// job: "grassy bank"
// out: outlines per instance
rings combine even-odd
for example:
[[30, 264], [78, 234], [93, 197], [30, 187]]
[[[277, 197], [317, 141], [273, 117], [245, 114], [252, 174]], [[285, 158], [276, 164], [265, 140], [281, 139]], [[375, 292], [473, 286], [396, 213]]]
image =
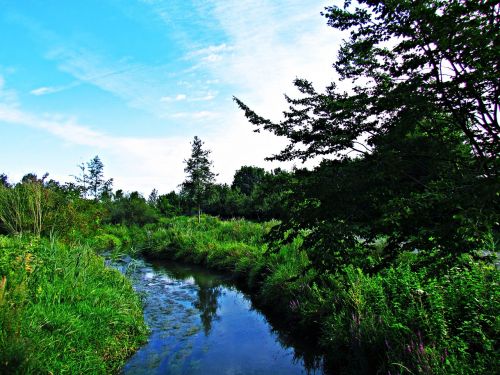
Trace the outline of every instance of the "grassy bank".
[[31, 237], [12, 237], [0, 236], [0, 320], [1, 324], [0, 341], [0, 373], [18, 374], [81, 374], [85, 373], [100, 374], [116, 373], [125, 360], [146, 339], [146, 328], [144, 324], [139, 299], [134, 293], [129, 282], [117, 271], [105, 267], [103, 259], [86, 246], [71, 246], [53, 241]]
[[149, 256], [179, 259], [204, 265], [210, 268], [231, 272], [246, 282], [247, 286], [253, 289], [258, 303], [271, 309], [298, 332], [317, 337], [327, 358], [327, 367], [338, 373], [373, 373], [378, 372], [396, 374], [490, 374], [495, 372], [498, 359], [500, 280], [498, 271], [492, 266], [465, 255], [457, 261], [455, 266], [440, 274], [421, 266], [419, 254], [405, 253], [401, 255], [395, 265], [376, 274], [369, 275], [352, 266], [347, 266], [333, 274], [319, 274], [313, 269], [299, 239], [275, 253], [267, 253], [263, 237], [274, 223], [258, 224], [240, 220], [222, 221], [212, 217], [205, 217], [199, 225], [194, 218], [178, 217], [145, 227], [141, 230], [124, 227], [106, 227], [96, 240], [103, 246], [117, 249], [131, 246]]

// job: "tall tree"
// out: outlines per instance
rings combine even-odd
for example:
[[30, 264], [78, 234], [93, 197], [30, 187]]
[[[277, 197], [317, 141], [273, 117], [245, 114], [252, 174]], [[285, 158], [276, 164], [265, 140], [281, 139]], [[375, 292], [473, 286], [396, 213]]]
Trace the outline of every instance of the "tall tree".
[[[458, 254], [487, 248], [487, 241], [498, 228], [498, 155], [499, 150], [500, 36], [499, 21], [500, 5], [497, 1], [433, 0], [345, 0], [344, 7], [330, 6], [324, 14], [329, 25], [339, 30], [350, 31], [350, 36], [341, 47], [334, 67], [341, 79], [351, 81], [353, 90], [343, 93], [333, 82], [323, 93], [317, 92], [312, 83], [302, 78], [294, 82], [300, 93], [297, 99], [286, 96], [289, 105], [283, 121], [276, 123], [258, 115], [238, 99], [234, 98], [251, 123], [262, 129], [287, 137], [291, 143], [280, 153], [270, 158], [276, 160], [309, 159], [326, 155], [336, 156], [339, 160], [324, 162], [315, 171], [299, 174], [303, 182], [295, 191], [288, 219], [283, 221], [279, 234], [290, 240], [301, 233], [309, 233], [306, 242], [316, 267], [329, 270], [353, 259], [353, 251], [363, 239], [366, 246], [381, 233], [387, 241], [384, 257], [389, 262], [398, 251], [416, 249], [451, 258]], [[367, 259], [366, 254], [360, 254], [359, 259]]]
[[104, 196], [110, 196], [113, 182], [113, 179], [104, 180], [104, 165], [97, 154], [95, 157], [85, 164], [83, 163], [79, 165], [81, 172], [81, 176], [74, 176], [84, 197], [88, 194], [97, 201]]
[[246, 195], [250, 195], [255, 190], [256, 186], [260, 184], [264, 178], [266, 172], [263, 168], [252, 166], [244, 166], [235, 172], [235, 173], [231, 187], [232, 189], [238, 188], [242, 193]]
[[149, 196], [147, 201], [150, 206], [152, 207], [156, 207], [158, 203], [159, 197], [158, 191], [155, 187], [151, 192]]
[[324, 93], [318, 93], [306, 79], [296, 79], [295, 84], [304, 96], [298, 99], [286, 98], [292, 107], [285, 114], [285, 120], [277, 124], [257, 115], [244, 104], [235, 99], [253, 124], [290, 139], [291, 143], [276, 159], [285, 160], [296, 158], [307, 159], [314, 156], [335, 153], [342, 155], [350, 150], [363, 154], [369, 153], [375, 140], [386, 135], [389, 130], [400, 123], [423, 122], [434, 125], [433, 132], [443, 125], [443, 112], [448, 126], [462, 132], [480, 161], [481, 172], [491, 176], [497, 174], [497, 157], [499, 152], [500, 76], [500, 5], [498, 1], [424, 0], [395, 1], [391, 0], [345, 0], [343, 8], [335, 6], [327, 7], [324, 15], [332, 28], [350, 31], [350, 37], [341, 47], [334, 67], [342, 80], [351, 80], [353, 84], [352, 93], [340, 92], [333, 82]]
[[183, 192], [194, 205], [196, 206], [198, 214], [198, 222], [201, 222], [201, 209], [204, 202], [207, 197], [209, 190], [215, 179], [215, 175], [211, 170], [212, 162], [209, 158], [210, 150], [203, 150], [203, 143], [196, 135], [191, 143], [192, 147], [191, 157], [184, 161], [186, 165], [184, 170], [188, 176], [182, 184], [182, 188]]

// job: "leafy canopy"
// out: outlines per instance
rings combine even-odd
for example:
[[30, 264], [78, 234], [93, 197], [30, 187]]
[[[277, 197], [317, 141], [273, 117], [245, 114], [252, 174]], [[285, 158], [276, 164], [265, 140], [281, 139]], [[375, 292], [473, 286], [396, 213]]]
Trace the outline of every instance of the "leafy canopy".
[[447, 126], [461, 131], [481, 161], [483, 170], [490, 175], [496, 172], [496, 156], [499, 150], [499, 138], [500, 48], [499, 1], [425, 0], [358, 0], [356, 8], [351, 0], [345, 0], [343, 8], [335, 6], [327, 7], [324, 15], [333, 28], [350, 32], [350, 37], [342, 45], [334, 67], [341, 79], [353, 81], [352, 93], [339, 92], [335, 83], [326, 88], [326, 93], [318, 93], [306, 79], [297, 79], [294, 84], [304, 96], [298, 99], [286, 98], [290, 106], [282, 122], [274, 123], [258, 115], [239, 100], [235, 99], [251, 122], [261, 128], [288, 138], [291, 142], [280, 154], [272, 157], [277, 160], [306, 159], [320, 155], [341, 154], [354, 151], [363, 154], [369, 152], [377, 138], [382, 137], [393, 127], [402, 122], [425, 121], [437, 128], [443, 126], [441, 113], [447, 113]]
[[332, 28], [351, 33], [341, 47], [334, 67], [340, 78], [351, 82], [352, 90], [341, 92], [335, 83], [330, 84], [323, 93], [317, 92], [310, 81], [299, 79], [294, 82], [300, 93], [298, 98], [285, 97], [289, 105], [281, 122], [275, 123], [257, 114], [239, 99], [234, 99], [257, 131], [266, 130], [289, 139], [289, 145], [270, 160], [306, 160], [326, 155], [334, 156], [337, 160], [324, 161], [313, 171], [296, 171], [297, 182], [289, 199], [288, 216], [276, 230], [274, 238], [278, 243], [305, 235], [305, 246], [315, 268], [330, 272], [350, 263], [368, 269], [375, 269], [392, 261], [399, 252], [418, 250], [420, 254], [430, 253], [432, 259], [451, 259], [462, 253], [490, 249], [495, 246], [494, 235], [498, 228], [498, 125], [500, 81], [500, 36], [499, 23], [500, 5], [497, 1], [429, 0], [346, 0], [343, 7], [329, 6], [323, 14]]

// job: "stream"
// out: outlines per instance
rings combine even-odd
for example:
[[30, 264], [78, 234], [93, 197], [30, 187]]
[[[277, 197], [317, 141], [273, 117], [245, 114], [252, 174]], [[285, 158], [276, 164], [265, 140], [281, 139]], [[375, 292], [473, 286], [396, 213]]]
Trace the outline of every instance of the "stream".
[[218, 274], [196, 266], [164, 261], [154, 263], [124, 257], [118, 260], [108, 261], [109, 265], [116, 268], [131, 280], [136, 291], [142, 297], [144, 308], [144, 317], [151, 331], [148, 342], [131, 357], [122, 370], [122, 374], [223, 374], [232, 375], [255, 374], [323, 374], [321, 367], [321, 359], [313, 353], [308, 353], [307, 344], [301, 343], [295, 338], [293, 345], [288, 335], [274, 328], [262, 313], [253, 307], [250, 298], [237, 288], [230, 276]]

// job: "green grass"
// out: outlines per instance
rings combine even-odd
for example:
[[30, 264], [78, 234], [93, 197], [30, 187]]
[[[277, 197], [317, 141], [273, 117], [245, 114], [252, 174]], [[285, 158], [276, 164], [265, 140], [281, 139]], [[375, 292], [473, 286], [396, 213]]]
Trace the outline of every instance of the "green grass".
[[[351, 265], [347, 265], [334, 274], [320, 274], [310, 267], [309, 259], [300, 239], [282, 247], [277, 253], [267, 253], [264, 236], [275, 223], [259, 224], [241, 220], [222, 221], [212, 217], [204, 217], [200, 225], [195, 218], [175, 217], [158, 224], [145, 226], [133, 245], [149, 256], [172, 258], [202, 264], [209, 268], [231, 272], [246, 281], [253, 290], [259, 304], [272, 310], [300, 334], [315, 337], [326, 355], [327, 366], [337, 373], [361, 373], [375, 369], [383, 373], [406, 374], [489, 374], [494, 372], [499, 359], [497, 342], [500, 331], [500, 275], [493, 265], [464, 256], [444, 274], [437, 276], [424, 267], [419, 266], [418, 255], [405, 252], [394, 266], [371, 276]], [[122, 227], [103, 231], [117, 237], [110, 245], [117, 251], [124, 251], [124, 244], [131, 235]]]
[[0, 345], [0, 373], [108, 374], [117, 372], [126, 359], [145, 341], [147, 331], [144, 323], [139, 299], [134, 293], [129, 282], [118, 271], [105, 267], [103, 259], [87, 246], [70, 246], [42, 239], [28, 238], [14, 238], [0, 236], [0, 274], [3, 280], [0, 284], [0, 318], [2, 327]]

